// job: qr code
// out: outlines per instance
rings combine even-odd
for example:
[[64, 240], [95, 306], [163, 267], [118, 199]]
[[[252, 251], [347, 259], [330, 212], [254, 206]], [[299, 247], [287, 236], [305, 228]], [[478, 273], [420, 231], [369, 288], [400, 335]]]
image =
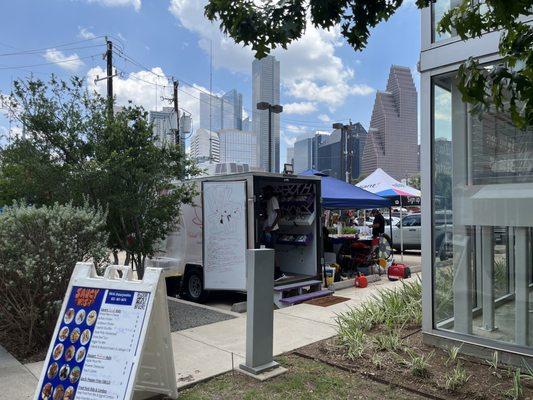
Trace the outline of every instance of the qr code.
[[135, 302], [134, 309], [144, 310], [146, 307], [149, 295], [149, 293], [137, 293], [137, 297]]

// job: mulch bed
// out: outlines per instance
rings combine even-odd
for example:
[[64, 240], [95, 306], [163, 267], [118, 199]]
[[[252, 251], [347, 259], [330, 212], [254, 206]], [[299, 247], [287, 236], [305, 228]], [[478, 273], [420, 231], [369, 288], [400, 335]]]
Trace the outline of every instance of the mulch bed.
[[[295, 351], [297, 355], [313, 359], [349, 371], [360, 374], [378, 382], [391, 384], [422, 396], [432, 399], [490, 400], [495, 399], [506, 399], [505, 393], [513, 387], [513, 376], [514, 368], [507, 370], [505, 366], [501, 366], [496, 372], [492, 369], [482, 360], [460, 354], [455, 362], [460, 362], [471, 378], [460, 388], [455, 391], [446, 390], [444, 386], [445, 380], [445, 375], [455, 368], [455, 363], [449, 361], [448, 353], [441, 349], [425, 345], [422, 341], [422, 333], [417, 329], [402, 333], [402, 340], [403, 348], [408, 348], [420, 355], [434, 353], [429, 361], [429, 375], [424, 378], [414, 376], [409, 366], [401, 361], [411, 359], [403, 350], [378, 352], [374, 349], [353, 361], [347, 358], [345, 348], [339, 345], [336, 338], [329, 339], [315, 343]], [[520, 399], [533, 399], [533, 382], [522, 379], [523, 394]], [[376, 367], [371, 356], [377, 352], [381, 360], [380, 368]], [[379, 333], [382, 329], [369, 333], [369, 338], [374, 334]]]
[[348, 298], [337, 296], [330, 295], [330, 296], [312, 299], [303, 303], [317, 306], [326, 307], [340, 303], [350, 300], [349, 298]]

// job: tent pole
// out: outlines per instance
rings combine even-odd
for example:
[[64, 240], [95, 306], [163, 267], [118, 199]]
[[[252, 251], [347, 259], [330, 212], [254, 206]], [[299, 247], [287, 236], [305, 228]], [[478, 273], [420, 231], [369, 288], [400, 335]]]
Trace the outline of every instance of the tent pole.
[[402, 197], [400, 194], [400, 230], [401, 254], [401, 261], [402, 265], [404, 261], [404, 257], [403, 253], [404, 251], [403, 240], [403, 208]]
[[390, 235], [390, 242], [391, 248], [392, 250], [393, 243], [393, 239], [392, 222], [392, 208], [393, 207], [389, 206], [389, 217]]

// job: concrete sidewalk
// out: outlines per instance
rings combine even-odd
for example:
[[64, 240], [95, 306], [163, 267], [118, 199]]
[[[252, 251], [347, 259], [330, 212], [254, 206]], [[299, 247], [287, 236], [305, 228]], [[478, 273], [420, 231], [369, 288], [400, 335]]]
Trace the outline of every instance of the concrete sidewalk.
[[[211, 377], [230, 371], [244, 361], [245, 353], [245, 334], [246, 316], [243, 314], [234, 319], [172, 333], [172, 337], [176, 372], [178, 381], [178, 387], [184, 387]], [[301, 304], [274, 311], [274, 354], [278, 355], [336, 335], [336, 316], [352, 307], [356, 306], [377, 294], [379, 290], [400, 285], [400, 282], [390, 282], [385, 276], [380, 281], [370, 284], [366, 289], [350, 288], [337, 291], [334, 295], [349, 298], [350, 300], [327, 307], [323, 307], [306, 304]], [[413, 279], [418, 279], [418, 274], [413, 274]]]
[[[198, 327], [171, 333], [178, 387], [182, 388], [232, 370], [244, 362], [246, 336], [245, 338], [246, 314], [235, 314], [236, 318]], [[302, 304], [274, 311], [274, 354], [278, 355], [336, 335], [335, 319], [338, 314], [367, 300], [381, 289], [397, 286], [399, 282], [389, 282], [385, 276], [380, 281], [370, 284], [366, 289], [350, 288], [337, 291], [334, 295], [349, 298], [350, 300], [327, 307]], [[0, 400], [23, 399], [32, 398], [44, 362], [22, 365], [0, 347]], [[412, 279], [417, 279], [418, 274], [414, 274]]]

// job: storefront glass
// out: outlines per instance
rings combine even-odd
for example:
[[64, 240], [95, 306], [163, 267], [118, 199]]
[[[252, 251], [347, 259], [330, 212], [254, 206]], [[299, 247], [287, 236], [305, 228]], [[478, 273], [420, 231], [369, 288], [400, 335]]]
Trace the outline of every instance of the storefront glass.
[[433, 255], [433, 319], [435, 328], [526, 346], [533, 344], [533, 319], [530, 315], [531, 288], [533, 263], [533, 215], [531, 208], [533, 201], [533, 130], [516, 129], [508, 115], [495, 111], [487, 112], [480, 118], [469, 113], [454, 83], [454, 75], [433, 77], [432, 86], [432, 122], [433, 130], [432, 153]]

